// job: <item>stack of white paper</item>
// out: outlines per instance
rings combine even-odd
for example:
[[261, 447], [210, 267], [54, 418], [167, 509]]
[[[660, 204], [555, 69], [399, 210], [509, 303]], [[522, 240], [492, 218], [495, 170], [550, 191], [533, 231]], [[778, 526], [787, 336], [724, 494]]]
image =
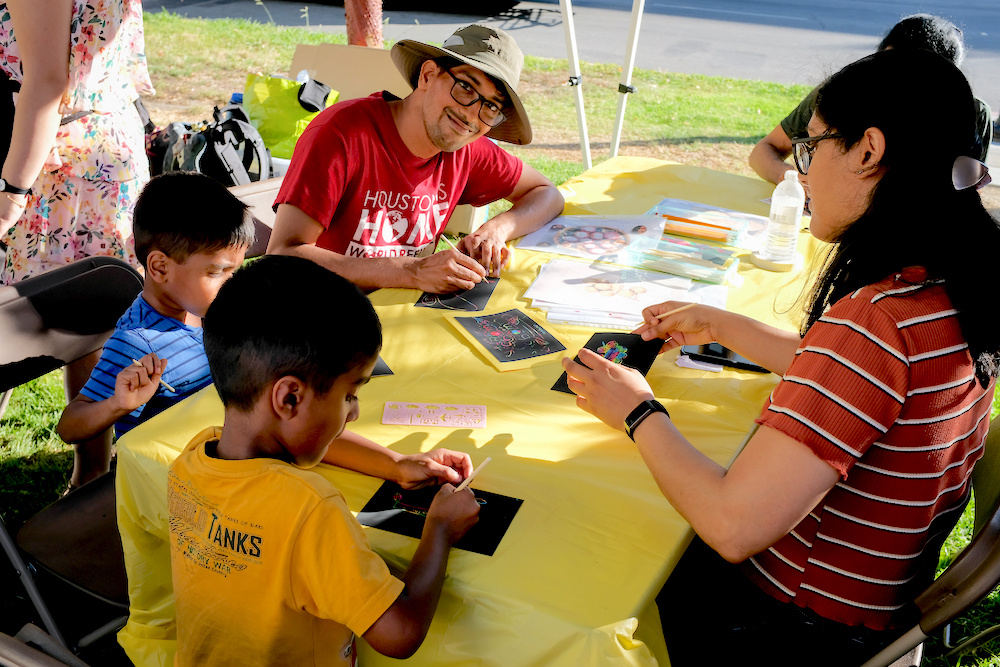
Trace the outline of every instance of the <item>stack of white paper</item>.
[[604, 330], [632, 330], [642, 322], [642, 311], [645, 307], [667, 301], [698, 302], [725, 308], [727, 287], [720, 285], [711, 285], [660, 272], [605, 264], [554, 259], [542, 266], [538, 276], [525, 293], [525, 298], [530, 299], [533, 307], [546, 311], [548, 322], [573, 324]]
[[[661, 215], [615, 216], [573, 216], [559, 216], [541, 228], [525, 236], [518, 244], [518, 248], [534, 250], [600, 262], [670, 273], [678, 276], [714, 283], [738, 283], [738, 261], [734, 250], [663, 234], [664, 224], [678, 224]], [[727, 239], [727, 232], [735, 239], [737, 232], [728, 228], [712, 227], [713, 233], [721, 239]], [[745, 228], [748, 223], [741, 217], [738, 222]]]

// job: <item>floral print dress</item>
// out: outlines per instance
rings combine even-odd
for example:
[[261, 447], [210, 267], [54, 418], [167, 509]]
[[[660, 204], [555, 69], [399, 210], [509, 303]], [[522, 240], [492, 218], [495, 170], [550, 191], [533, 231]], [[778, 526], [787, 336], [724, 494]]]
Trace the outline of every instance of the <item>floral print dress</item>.
[[[59, 127], [53, 148], [36, 182], [22, 217], [2, 240], [9, 246], [0, 275], [0, 284], [10, 284], [92, 255], [116, 256], [138, 267], [131, 232], [131, 219], [136, 197], [149, 176], [142, 123], [133, 102], [142, 94], [153, 95], [145, 61], [141, 0], [74, 0], [71, 34], [68, 93], [63, 98], [60, 110], [64, 117], [89, 110], [89, 114]], [[21, 62], [6, 3], [0, 2], [0, 66], [13, 81], [22, 81]]]

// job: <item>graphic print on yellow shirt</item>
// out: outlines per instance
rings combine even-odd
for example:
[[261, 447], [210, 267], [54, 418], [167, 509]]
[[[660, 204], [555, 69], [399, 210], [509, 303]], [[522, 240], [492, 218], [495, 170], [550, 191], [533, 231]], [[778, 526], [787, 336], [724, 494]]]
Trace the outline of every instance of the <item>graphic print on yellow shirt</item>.
[[318, 473], [272, 459], [219, 460], [205, 452], [222, 434], [215, 426], [200, 433], [172, 465], [168, 477], [168, 503], [173, 583], [177, 610], [177, 665], [308, 665], [344, 667], [355, 663], [354, 636], [362, 634], [389, 608], [403, 590], [403, 583], [391, 575], [383, 560], [375, 554], [339, 491]]

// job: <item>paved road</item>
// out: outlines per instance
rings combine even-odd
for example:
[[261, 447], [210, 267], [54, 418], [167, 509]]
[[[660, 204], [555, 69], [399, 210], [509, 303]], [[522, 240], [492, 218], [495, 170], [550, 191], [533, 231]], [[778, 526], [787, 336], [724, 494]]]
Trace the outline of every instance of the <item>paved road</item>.
[[[635, 64], [643, 68], [795, 83], [814, 84], [843, 65], [874, 50], [881, 35], [902, 16], [917, 10], [948, 17], [963, 28], [970, 51], [964, 67], [975, 91], [989, 103], [995, 114], [1000, 108], [1000, 11], [995, 0], [940, 0], [931, 3], [900, 0], [827, 0], [821, 3], [804, 3], [797, 0], [646, 0]], [[527, 54], [548, 57], [566, 57], [565, 38], [558, 0], [522, 1], [512, 9], [495, 16], [444, 14], [396, 10], [384, 12], [386, 40], [410, 38], [439, 43], [457, 27], [476, 21], [500, 27], [512, 33]], [[238, 16], [267, 22], [270, 16], [280, 25], [306, 26], [301, 11], [308, 6], [310, 28], [344, 33], [344, 8], [297, 1], [265, 0], [263, 8], [251, 0], [143, 0], [147, 11], [162, 7], [181, 14], [211, 18]], [[573, 3], [579, 53], [583, 61], [623, 63], [631, 18], [632, 0], [579, 0]]]

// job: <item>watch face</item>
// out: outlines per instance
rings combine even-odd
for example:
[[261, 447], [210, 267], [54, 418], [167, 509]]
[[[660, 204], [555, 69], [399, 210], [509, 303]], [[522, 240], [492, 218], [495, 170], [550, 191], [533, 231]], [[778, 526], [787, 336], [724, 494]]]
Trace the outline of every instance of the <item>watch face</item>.
[[644, 402], [640, 404], [626, 417], [625, 422], [629, 429], [631, 430], [632, 426], [649, 412], [653, 409], [646, 400]]

